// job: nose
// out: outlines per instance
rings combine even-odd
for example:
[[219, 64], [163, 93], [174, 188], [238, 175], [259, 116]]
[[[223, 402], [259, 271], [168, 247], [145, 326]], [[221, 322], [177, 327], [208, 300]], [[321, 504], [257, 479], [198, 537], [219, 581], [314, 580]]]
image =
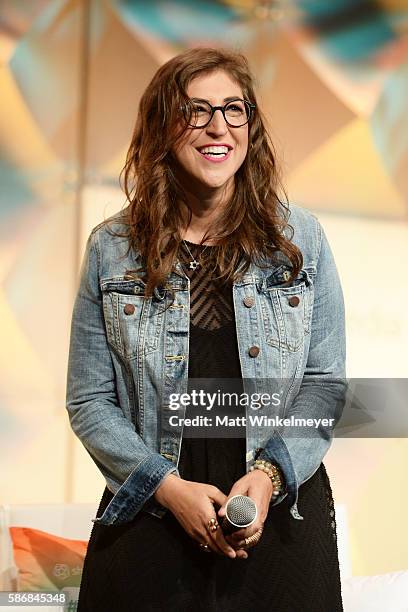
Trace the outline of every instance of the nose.
[[228, 126], [220, 109], [217, 109], [214, 113], [211, 121], [206, 127], [206, 131], [208, 134], [221, 135], [226, 133], [228, 129]]

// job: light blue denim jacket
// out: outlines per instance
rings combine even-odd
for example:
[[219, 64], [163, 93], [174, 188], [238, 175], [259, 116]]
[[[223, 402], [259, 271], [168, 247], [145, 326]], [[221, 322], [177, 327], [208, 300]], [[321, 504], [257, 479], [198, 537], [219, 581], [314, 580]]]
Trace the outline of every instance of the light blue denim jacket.
[[[190, 283], [179, 262], [167, 279], [175, 291], [175, 301], [168, 309], [164, 307], [172, 301], [165, 288], [157, 288], [153, 297], [143, 300], [144, 281], [125, 273], [140, 265], [140, 254], [132, 250], [126, 256], [126, 238], [112, 236], [102, 222], [93, 229], [88, 239], [81, 269], [79, 287], [73, 311], [67, 381], [67, 408], [72, 428], [105, 478], [107, 486], [114, 496], [102, 515], [92, 520], [107, 525], [127, 523], [142, 509], [160, 518], [167, 512], [152, 495], [170, 472], [180, 475], [177, 468], [181, 447], [183, 426], [171, 426], [163, 416], [169, 412], [169, 394], [187, 392], [188, 380]], [[252, 392], [268, 392], [268, 381], [279, 380], [280, 398], [279, 415], [339, 419], [344, 405], [347, 385], [345, 377], [345, 334], [343, 294], [335, 264], [326, 236], [317, 218], [305, 209], [291, 204], [290, 223], [294, 229], [293, 242], [302, 250], [304, 262], [301, 272], [290, 285], [285, 284], [288, 267], [284, 260], [268, 264], [267, 270], [252, 264], [242, 279], [234, 282], [233, 293], [237, 338], [242, 376]], [[287, 495], [291, 516], [302, 519], [297, 506], [298, 488], [316, 472], [332, 441], [333, 428], [320, 426], [314, 436], [293, 437], [289, 425], [266, 427], [251, 423], [246, 419], [246, 466], [248, 471], [256, 458], [264, 458], [278, 464], [283, 471], [287, 489], [272, 504], [279, 504]], [[115, 231], [124, 227], [119, 213], [110, 218], [110, 227]], [[261, 409], [264, 415], [277, 415], [268, 405]]]

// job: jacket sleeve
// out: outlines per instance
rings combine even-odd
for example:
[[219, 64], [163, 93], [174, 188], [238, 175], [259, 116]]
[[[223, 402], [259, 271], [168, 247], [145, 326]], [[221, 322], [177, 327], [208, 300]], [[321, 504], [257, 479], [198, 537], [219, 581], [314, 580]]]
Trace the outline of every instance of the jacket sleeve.
[[115, 373], [105, 331], [102, 300], [99, 282], [99, 252], [95, 229], [88, 238], [80, 273], [79, 287], [73, 309], [68, 363], [66, 405], [72, 429], [78, 437], [106, 480], [107, 486], [114, 496], [102, 516], [92, 520], [104, 524], [120, 524], [130, 521], [152, 496], [164, 478], [171, 472], [179, 474], [176, 466], [158, 453], [148, 448], [136, 431], [134, 426], [125, 416], [118, 402], [115, 383]]
[[334, 427], [341, 417], [345, 402], [347, 387], [345, 375], [346, 342], [345, 333], [345, 314], [343, 294], [336, 266], [330, 247], [323, 229], [317, 220], [320, 239], [320, 247], [314, 286], [314, 300], [312, 318], [310, 345], [305, 369], [299, 391], [292, 403], [285, 412], [285, 418], [291, 417], [323, 419], [333, 419], [332, 424], [327, 426], [321, 424], [317, 429], [301, 429], [301, 433], [295, 436], [293, 426], [283, 426], [277, 429], [257, 457], [278, 463], [285, 477], [287, 492], [279, 496], [271, 505], [279, 504], [287, 495], [292, 516], [297, 519], [303, 519], [297, 508], [298, 488], [317, 471], [332, 442]]

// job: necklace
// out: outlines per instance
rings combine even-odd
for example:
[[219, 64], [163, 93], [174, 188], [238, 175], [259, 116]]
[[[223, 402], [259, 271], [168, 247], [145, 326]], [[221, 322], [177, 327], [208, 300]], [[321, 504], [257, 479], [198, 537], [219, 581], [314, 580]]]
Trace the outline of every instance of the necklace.
[[[195, 271], [200, 264], [193, 256], [185, 240], [183, 238], [183, 242], [191, 258], [191, 259], [189, 262], [189, 268]], [[204, 252], [209, 245], [206, 245], [204, 249], [201, 251], [201, 255]]]

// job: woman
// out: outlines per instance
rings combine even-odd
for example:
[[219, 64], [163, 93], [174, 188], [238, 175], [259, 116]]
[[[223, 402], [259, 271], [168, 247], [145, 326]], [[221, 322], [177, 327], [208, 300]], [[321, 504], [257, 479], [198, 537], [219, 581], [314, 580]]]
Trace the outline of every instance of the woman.
[[[329, 245], [317, 218], [303, 208], [283, 205], [278, 196], [279, 179], [273, 151], [256, 100], [248, 63], [242, 55], [200, 47], [178, 55], [160, 68], [144, 92], [124, 172], [127, 208], [94, 228], [88, 240], [72, 322], [67, 391], [67, 407], [73, 429], [105, 477], [107, 483], [94, 524], [83, 571], [78, 611], [178, 610], [260, 610], [330, 612], [342, 610], [333, 501], [323, 459], [331, 443], [333, 426], [341, 415], [345, 391], [344, 307], [341, 287]], [[188, 428], [184, 419], [196, 413], [176, 398], [189, 397], [202, 378], [228, 387], [228, 381], [247, 398], [275, 392], [279, 402], [245, 404], [238, 401], [232, 409], [234, 417], [245, 417], [245, 426], [216, 433], [216, 427]], [[255, 523], [230, 535], [224, 534], [222, 520], [228, 499], [240, 493], [254, 499], [258, 511]], [[293, 431], [293, 417], [316, 419], [318, 427]], [[197, 415], [209, 415], [209, 406], [200, 404]], [[253, 420], [254, 414], [269, 419], [264, 422]]]

